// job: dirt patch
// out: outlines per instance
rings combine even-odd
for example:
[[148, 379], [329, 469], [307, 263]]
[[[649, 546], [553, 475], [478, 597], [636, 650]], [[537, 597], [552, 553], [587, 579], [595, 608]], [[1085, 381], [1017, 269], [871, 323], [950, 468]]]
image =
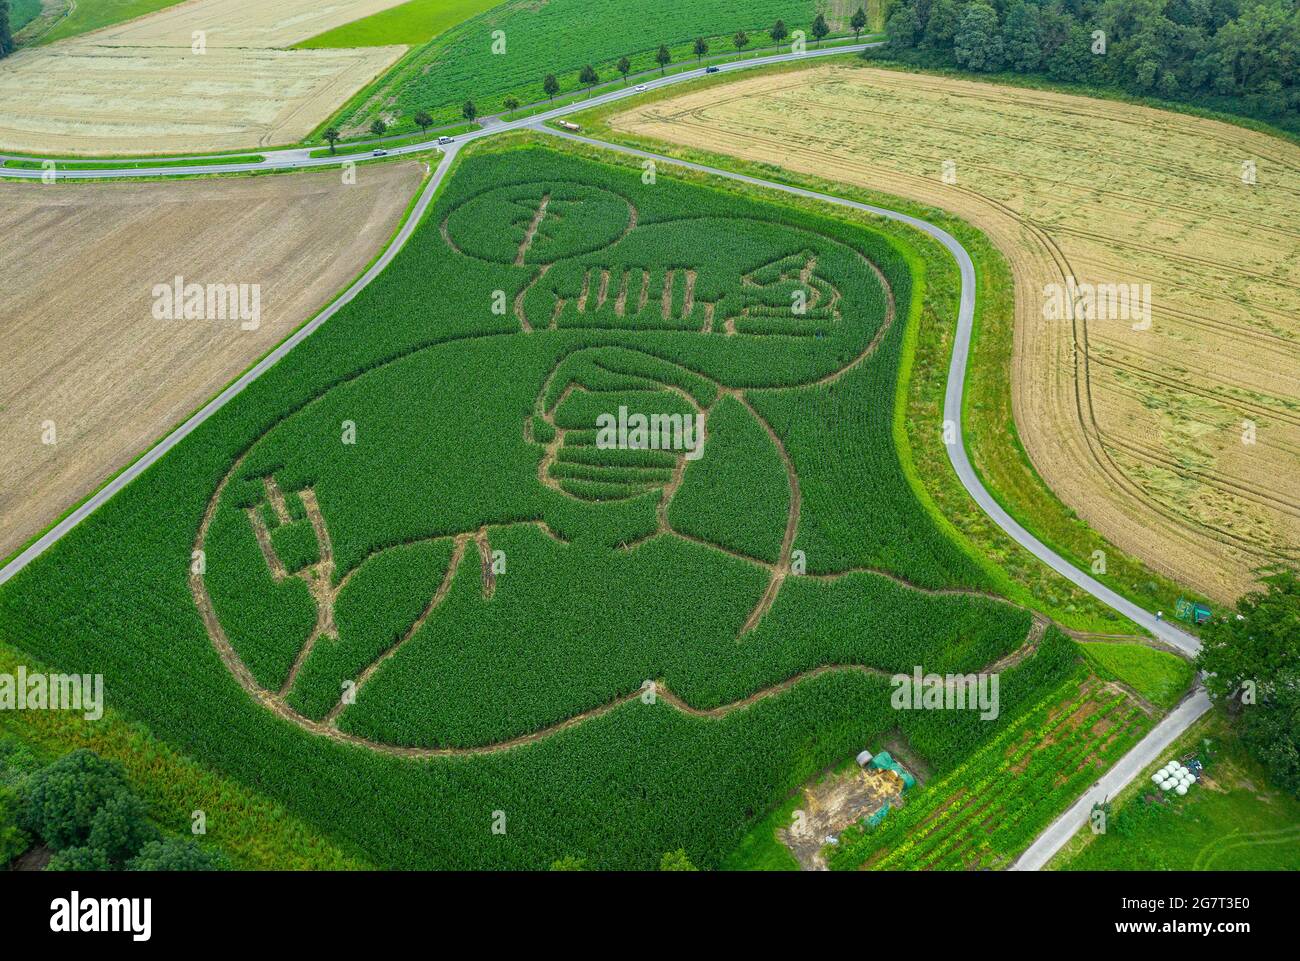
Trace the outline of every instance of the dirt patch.
[[791, 827], [777, 829], [777, 836], [789, 849], [804, 870], [828, 870], [822, 851], [828, 836], [837, 836], [847, 828], [878, 811], [887, 803], [896, 808], [902, 803], [903, 782], [894, 772], [859, 768], [855, 766], [847, 772], [829, 775], [805, 790], [802, 804], [796, 812]]
[[[0, 557], [10, 554], [125, 465], [318, 310], [362, 270], [396, 228], [426, 169], [414, 161], [360, 169], [356, 185], [343, 187], [336, 172], [146, 184], [0, 184], [0, 273], [7, 279], [0, 314], [5, 343], [0, 372]], [[172, 285], [177, 275], [189, 282], [261, 285], [259, 329], [244, 331], [239, 320], [160, 320], [153, 317], [154, 285]]]
[[926, 784], [933, 776], [933, 771], [930, 764], [913, 751], [909, 743], [900, 731], [896, 731], [883, 742], [883, 749], [902, 764], [916, 778], [918, 786]]
[[[1208, 120], [1069, 95], [858, 67], [834, 66], [746, 79], [636, 108], [610, 119], [615, 129], [733, 155], [913, 199], [951, 211], [982, 229], [1009, 259], [1016, 288], [1016, 337], [1012, 379], [1014, 415], [1034, 467], [1063, 501], [1110, 541], [1159, 572], [1221, 600], [1233, 598], [1252, 582], [1251, 572], [1261, 564], [1300, 557], [1300, 497], [1292, 464], [1300, 444], [1300, 261], [1294, 256], [1300, 233], [1299, 148], [1271, 137]], [[1128, 320], [1050, 321], [1045, 315], [1045, 287], [1079, 284], [1150, 284], [1151, 325], [1139, 330]], [[1257, 184], [1242, 183], [1244, 162], [1252, 162]], [[951, 159], [957, 182], [943, 183], [944, 164]]]
[[53, 850], [42, 844], [38, 844], [29, 849], [11, 863], [8, 870], [15, 871], [44, 871], [53, 856]]

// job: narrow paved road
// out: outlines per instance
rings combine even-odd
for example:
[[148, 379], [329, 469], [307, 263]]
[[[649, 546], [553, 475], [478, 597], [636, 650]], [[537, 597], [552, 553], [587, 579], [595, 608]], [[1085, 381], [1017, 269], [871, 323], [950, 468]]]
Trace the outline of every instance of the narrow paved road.
[[1099, 780], [1073, 805], [1046, 829], [1009, 869], [1020, 871], [1036, 871], [1044, 867], [1051, 859], [1087, 821], [1094, 805], [1116, 795], [1149, 765], [1160, 758], [1163, 751], [1194, 722], [1210, 709], [1211, 703], [1204, 689], [1200, 687], [1162, 720], [1154, 729]]
[[[619, 89], [529, 118], [495, 125], [460, 136], [448, 145], [407, 221], [379, 260], [337, 300], [123, 472], [0, 570], [0, 584], [10, 579], [144, 471], [335, 314], [388, 265], [413, 234], [463, 143], [506, 131], [530, 129], [625, 154], [862, 211], [912, 226], [941, 243], [960, 265], [961, 291], [956, 333], [945, 398], [944, 417], [955, 438], [947, 448], [952, 466], [971, 497], [1007, 534], [1058, 573], [1154, 635], [1192, 656], [1200, 649], [1199, 640], [1137, 606], [1059, 556], [1013, 519], [985, 488], [969, 460], [962, 438], [962, 401], [974, 319], [976, 274], [971, 256], [952, 235], [931, 223], [894, 210], [548, 128], [547, 121], [639, 94], [634, 88]], [[1199, 688], [1040, 836], [1016, 863], [1017, 870], [1035, 870], [1047, 862], [1082, 825], [1095, 800], [1115, 794], [1210, 707], [1207, 696]], [[108, 177], [149, 177], [334, 166], [340, 157], [309, 158], [297, 150], [266, 152], [264, 163], [60, 172], [59, 179], [102, 179]], [[878, 45], [873, 43], [760, 58], [727, 67], [727, 71], [847, 53]], [[703, 77], [704, 68], [650, 81], [642, 86], [652, 89]], [[389, 157], [425, 151], [438, 145], [433, 141], [388, 150]], [[3, 170], [4, 175], [40, 179], [42, 171]]]

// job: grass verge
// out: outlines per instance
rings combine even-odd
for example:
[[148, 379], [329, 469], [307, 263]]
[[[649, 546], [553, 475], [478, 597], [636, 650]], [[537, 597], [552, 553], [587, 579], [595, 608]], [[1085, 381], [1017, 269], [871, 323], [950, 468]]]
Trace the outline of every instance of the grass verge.
[[[1049, 870], [1187, 871], [1294, 870], [1300, 865], [1300, 801], [1271, 786], [1262, 767], [1250, 757], [1221, 709], [1216, 708], [1203, 716], [1113, 801], [1106, 834], [1096, 835], [1085, 825], [1047, 866]], [[1192, 787], [1188, 794], [1164, 804], [1143, 804], [1142, 795], [1156, 794], [1149, 777], [1171, 759], [1205, 749], [1207, 739], [1209, 762], [1206, 768], [1207, 779]]]
[[1126, 643], [1090, 642], [1079, 645], [1085, 657], [1101, 676], [1112, 678], [1126, 685], [1155, 706], [1167, 710], [1177, 704], [1188, 691], [1196, 674], [1192, 663], [1172, 653], [1138, 644]]

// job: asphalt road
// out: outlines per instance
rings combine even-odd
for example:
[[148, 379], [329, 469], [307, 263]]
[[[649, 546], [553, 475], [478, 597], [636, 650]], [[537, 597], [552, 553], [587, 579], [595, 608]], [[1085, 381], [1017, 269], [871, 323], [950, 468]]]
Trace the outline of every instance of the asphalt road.
[[[971, 497], [1009, 536], [1058, 573], [1160, 639], [1191, 655], [1199, 651], [1199, 640], [1131, 602], [1059, 556], [1012, 518], [986, 489], [968, 458], [962, 439], [961, 404], [974, 321], [975, 271], [971, 256], [951, 234], [925, 221], [894, 210], [547, 128], [546, 121], [639, 94], [629, 86], [520, 120], [500, 123], [461, 136], [441, 148], [443, 155], [421, 194], [412, 213], [381, 258], [338, 299], [0, 570], [0, 584], [10, 579], [174, 447], [348, 303], [393, 260], [416, 229], [462, 145], [509, 130], [531, 129], [606, 149], [865, 212], [912, 226], [938, 241], [958, 262], [961, 279], [959, 315], [945, 398], [944, 417], [954, 436], [947, 449], [952, 466]], [[1016, 863], [1017, 870], [1035, 870], [1045, 864], [1083, 823], [1095, 801], [1116, 793], [1210, 707], [1207, 696], [1200, 689], [1171, 714], [1041, 835]], [[84, 180], [335, 167], [340, 157], [309, 158], [305, 149], [264, 152], [264, 163], [59, 172], [59, 179]], [[725, 67], [725, 72], [857, 51], [879, 44], [874, 43], [758, 58]], [[704, 68], [651, 80], [642, 85], [648, 90], [700, 78]], [[437, 146], [436, 140], [388, 150], [389, 157], [421, 152]], [[3, 175], [40, 180], [44, 171], [2, 170]]]
[[1065, 812], [1045, 830], [1009, 869], [1026, 872], [1040, 870], [1070, 839], [1087, 821], [1094, 804], [1113, 797], [1149, 765], [1161, 757], [1162, 752], [1196, 720], [1210, 709], [1211, 703], [1204, 689], [1198, 687], [1192, 695], [1183, 701]]

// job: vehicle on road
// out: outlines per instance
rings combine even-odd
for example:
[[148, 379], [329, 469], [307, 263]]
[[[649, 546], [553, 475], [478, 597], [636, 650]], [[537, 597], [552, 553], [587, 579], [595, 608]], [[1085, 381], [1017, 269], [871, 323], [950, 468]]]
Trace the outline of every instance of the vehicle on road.
[[439, 145], [451, 144], [454, 140], [454, 138], [447, 136], [440, 136], [437, 141]]
[[372, 156], [378, 157], [387, 156], [388, 152], [383, 149], [377, 149], [373, 151]]
[[715, 66], [710, 66], [706, 68], [706, 74], [711, 74], [720, 72], [721, 67]]
[[644, 84], [638, 84], [634, 89], [638, 92], [644, 92], [649, 88]]

